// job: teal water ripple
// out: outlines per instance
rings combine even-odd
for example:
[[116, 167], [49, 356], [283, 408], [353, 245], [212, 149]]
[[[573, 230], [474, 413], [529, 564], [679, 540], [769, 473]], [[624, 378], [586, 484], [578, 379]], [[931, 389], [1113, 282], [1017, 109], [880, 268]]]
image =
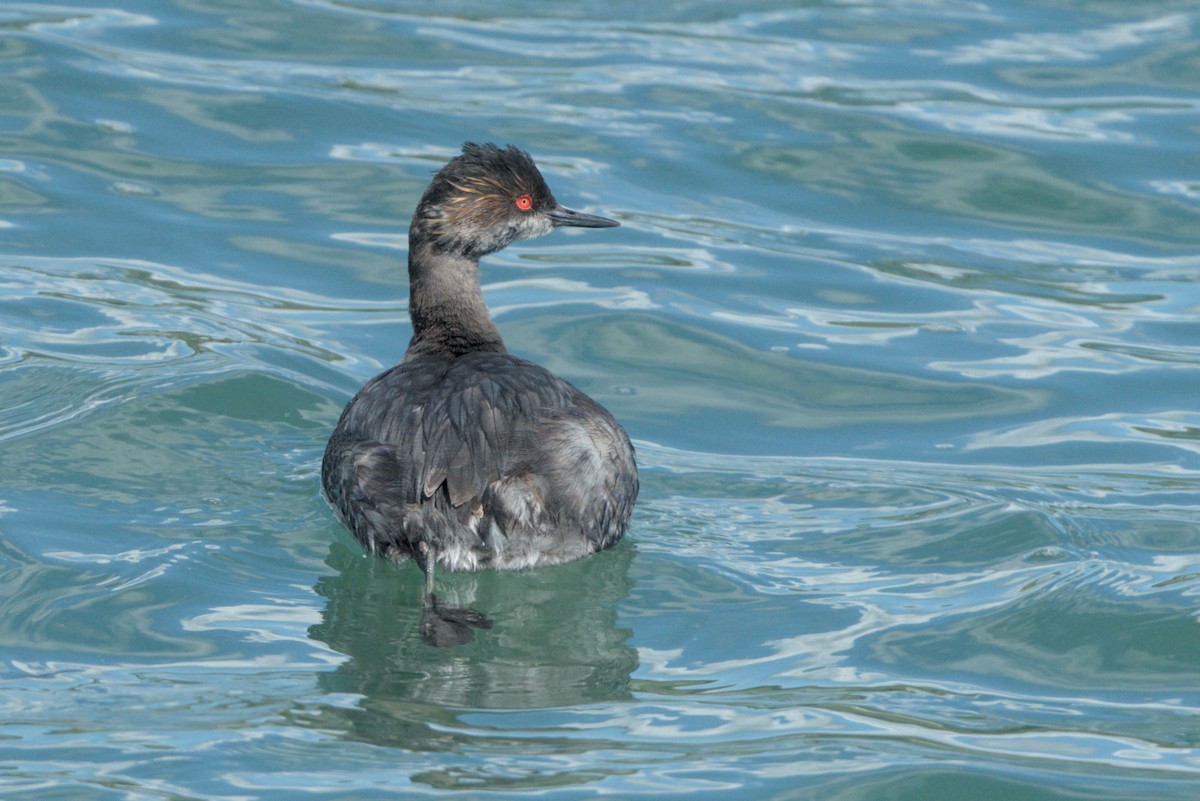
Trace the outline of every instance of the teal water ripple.
[[[1196, 16], [1187, 3], [767, 2], [525, 6], [467, 1], [436, 9], [403, 0], [200, 2], [114, 8], [17, 3], [0, 10], [0, 94], [0, 644], [0, 789], [4, 798], [390, 798], [406, 796], [720, 798], [1113, 800], [1195, 798], [1197, 760], [1197, 433]], [[417, 646], [420, 578], [414, 567], [365, 560], [316, 493], [322, 443], [347, 396], [404, 350], [405, 220], [428, 177], [466, 139], [512, 141], [531, 149], [561, 201], [622, 220], [610, 237], [554, 235], [484, 262], [485, 295], [512, 350], [560, 372], [615, 411], [638, 443], [644, 489], [629, 542], [583, 563], [527, 573], [447, 576], [445, 594], [493, 612], [497, 627], [470, 648], [445, 652]]]

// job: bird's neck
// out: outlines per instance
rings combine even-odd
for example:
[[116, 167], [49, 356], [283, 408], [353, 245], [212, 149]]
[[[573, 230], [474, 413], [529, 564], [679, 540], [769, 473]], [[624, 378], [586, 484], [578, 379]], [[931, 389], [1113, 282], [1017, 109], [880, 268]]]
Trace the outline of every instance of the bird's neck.
[[463, 255], [440, 252], [425, 244], [419, 244], [409, 250], [410, 301], [409, 312], [414, 332], [405, 359], [434, 355], [453, 357], [476, 351], [505, 352], [503, 341], [488, 312], [480, 286], [477, 260]]

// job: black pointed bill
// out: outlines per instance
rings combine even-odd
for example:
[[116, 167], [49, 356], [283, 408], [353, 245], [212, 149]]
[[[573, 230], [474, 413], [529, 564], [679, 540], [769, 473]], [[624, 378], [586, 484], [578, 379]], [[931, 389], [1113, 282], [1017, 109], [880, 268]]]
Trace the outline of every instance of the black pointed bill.
[[600, 228], [615, 227], [621, 225], [618, 221], [603, 217], [580, 212], [558, 205], [546, 213], [556, 228], [565, 226], [591, 228]]

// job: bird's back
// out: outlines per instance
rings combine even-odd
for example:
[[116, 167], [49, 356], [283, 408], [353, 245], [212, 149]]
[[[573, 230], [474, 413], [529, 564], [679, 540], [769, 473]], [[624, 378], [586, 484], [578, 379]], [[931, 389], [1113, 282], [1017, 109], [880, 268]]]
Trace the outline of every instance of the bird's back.
[[441, 561], [451, 568], [518, 567], [565, 561], [609, 546], [622, 535], [637, 494], [637, 474], [629, 438], [608, 412], [570, 384], [538, 366], [502, 352], [477, 352], [455, 357], [430, 357], [407, 360], [371, 380], [346, 407], [325, 452], [322, 468], [324, 492], [350, 530], [372, 553], [399, 558], [412, 555], [418, 539], [433, 536]]

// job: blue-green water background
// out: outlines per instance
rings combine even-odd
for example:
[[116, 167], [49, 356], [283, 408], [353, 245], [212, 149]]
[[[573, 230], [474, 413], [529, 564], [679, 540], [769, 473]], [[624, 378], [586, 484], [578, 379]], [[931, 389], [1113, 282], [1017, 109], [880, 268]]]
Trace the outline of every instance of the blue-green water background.
[[[879, 0], [550, 3], [291, 0], [135, 0], [119, 4], [4, 3], [0, 16], [0, 791], [3, 799], [364, 799], [405, 797], [933, 800], [1197, 799], [1200, 795], [1200, 412], [1200, 7], [1171, 0]], [[484, 263], [485, 293], [511, 349], [564, 375], [613, 410], [638, 444], [644, 487], [628, 543], [582, 563], [525, 573], [448, 576], [445, 593], [489, 611], [497, 625], [469, 647], [440, 651], [417, 644], [418, 570], [365, 560], [317, 495], [317, 460], [341, 406], [364, 380], [399, 357], [410, 333], [404, 311], [406, 222], [429, 176], [465, 139], [519, 144], [533, 153], [561, 201], [622, 220], [614, 231], [563, 232], [509, 249]]]

